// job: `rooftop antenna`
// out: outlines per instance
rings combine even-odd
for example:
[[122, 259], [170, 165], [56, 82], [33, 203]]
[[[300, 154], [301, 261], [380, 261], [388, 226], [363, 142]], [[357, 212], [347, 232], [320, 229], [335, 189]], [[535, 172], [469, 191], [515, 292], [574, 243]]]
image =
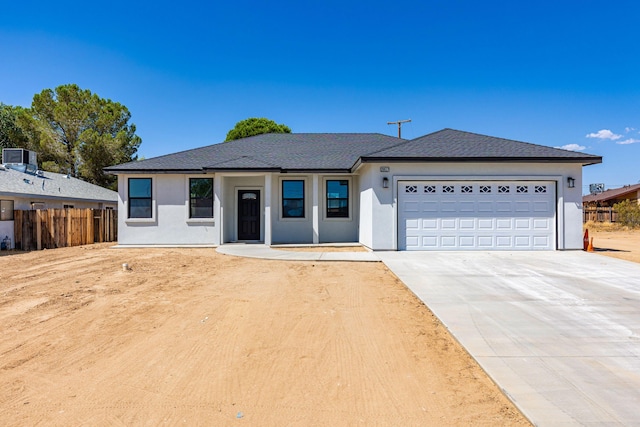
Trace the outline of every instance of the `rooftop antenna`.
[[411, 122], [411, 119], [406, 119], [408, 120], [403, 120], [392, 122], [388, 122], [387, 125], [396, 124], [398, 125], [398, 138], [401, 138], [401, 127], [403, 123], [406, 123]]

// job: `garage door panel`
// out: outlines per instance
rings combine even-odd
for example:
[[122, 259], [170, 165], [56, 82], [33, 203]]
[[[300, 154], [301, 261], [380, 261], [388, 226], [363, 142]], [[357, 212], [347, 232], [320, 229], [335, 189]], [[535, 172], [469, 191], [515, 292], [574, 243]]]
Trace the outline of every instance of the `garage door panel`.
[[457, 223], [456, 219], [442, 219], [441, 222], [441, 229], [446, 230], [453, 230], [457, 229]]
[[456, 235], [448, 235], [446, 236], [441, 236], [440, 243], [441, 243], [441, 247], [446, 248], [453, 248], [457, 247], [456, 243], [457, 237]]
[[478, 201], [477, 204], [477, 211], [480, 212], [492, 213], [494, 212], [493, 203], [492, 201]]
[[540, 181], [523, 182], [461, 181], [417, 181], [413, 182], [401, 182], [398, 188], [398, 233], [399, 249], [416, 250], [467, 250], [480, 249], [484, 250], [555, 249], [555, 183]]
[[422, 229], [425, 230], [436, 230], [438, 227], [438, 223], [437, 219], [423, 219], [422, 222]]
[[423, 202], [422, 205], [422, 211], [425, 212], [437, 212], [438, 210], [438, 203], [434, 201], [430, 201], [428, 202]]
[[496, 236], [495, 245], [496, 247], [501, 248], [510, 248], [513, 246], [512, 237], [510, 236]]
[[471, 230], [475, 230], [476, 228], [476, 219], [472, 218], [461, 218], [459, 221], [459, 226], [460, 230], [466, 231]]
[[496, 230], [512, 230], [513, 228], [513, 219], [511, 218], [498, 218], [495, 220], [496, 224]]
[[453, 213], [458, 212], [457, 205], [458, 204], [454, 201], [444, 201], [440, 202], [440, 211], [444, 213]]

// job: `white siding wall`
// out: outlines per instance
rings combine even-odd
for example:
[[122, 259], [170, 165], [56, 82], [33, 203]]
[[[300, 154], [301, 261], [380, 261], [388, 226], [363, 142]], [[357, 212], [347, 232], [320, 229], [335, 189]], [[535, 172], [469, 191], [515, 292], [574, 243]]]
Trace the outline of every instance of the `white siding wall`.
[[[557, 181], [557, 207], [558, 249], [582, 249], [582, 167], [578, 164], [562, 164], [548, 163], [532, 164], [520, 163], [504, 164], [470, 163], [413, 164], [392, 163], [383, 165], [391, 167], [389, 173], [380, 172], [380, 164], [366, 164], [358, 171], [362, 177], [361, 191], [371, 190], [371, 209], [363, 210], [363, 215], [371, 215], [372, 228], [371, 237], [366, 229], [361, 234], [360, 241], [364, 244], [378, 250], [397, 250], [397, 217], [396, 208], [398, 179], [418, 180], [423, 179], [453, 179], [462, 177], [470, 179], [502, 178], [519, 179], [541, 179]], [[390, 179], [390, 189], [382, 189], [382, 180], [385, 175]], [[567, 188], [568, 176], [575, 178], [575, 188]], [[361, 219], [361, 224], [367, 224], [368, 220]]]

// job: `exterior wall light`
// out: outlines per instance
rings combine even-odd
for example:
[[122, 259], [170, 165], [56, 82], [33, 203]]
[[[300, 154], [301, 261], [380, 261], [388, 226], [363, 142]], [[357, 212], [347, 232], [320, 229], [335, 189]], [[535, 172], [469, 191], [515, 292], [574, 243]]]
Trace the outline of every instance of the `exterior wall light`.
[[385, 188], [389, 188], [389, 179], [387, 177], [383, 177], [382, 183], [382, 187]]
[[568, 176], [567, 181], [568, 188], [574, 188], [575, 186], [575, 179], [571, 177], [569, 177]]

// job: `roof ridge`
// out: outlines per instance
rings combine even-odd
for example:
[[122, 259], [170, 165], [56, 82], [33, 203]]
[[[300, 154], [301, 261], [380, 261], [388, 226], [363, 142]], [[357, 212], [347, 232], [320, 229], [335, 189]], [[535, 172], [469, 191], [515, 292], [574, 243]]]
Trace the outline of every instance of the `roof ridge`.
[[202, 167], [202, 169], [208, 169], [218, 165], [231, 162], [239, 159], [246, 158], [250, 159], [257, 162], [263, 163], [263, 164], [271, 166], [275, 168], [279, 168], [279, 166], [261, 159], [258, 159], [252, 156], [246, 155], [242, 155], [221, 161], [208, 165]]
[[403, 139], [396, 144], [367, 153], [365, 155], [361, 156], [360, 157], [360, 158], [370, 156], [379, 152], [387, 150], [391, 148], [395, 148], [406, 144], [416, 140], [422, 138], [447, 130], [454, 130], [452, 129], [445, 128], [422, 136], [420, 137], [409, 140]]

